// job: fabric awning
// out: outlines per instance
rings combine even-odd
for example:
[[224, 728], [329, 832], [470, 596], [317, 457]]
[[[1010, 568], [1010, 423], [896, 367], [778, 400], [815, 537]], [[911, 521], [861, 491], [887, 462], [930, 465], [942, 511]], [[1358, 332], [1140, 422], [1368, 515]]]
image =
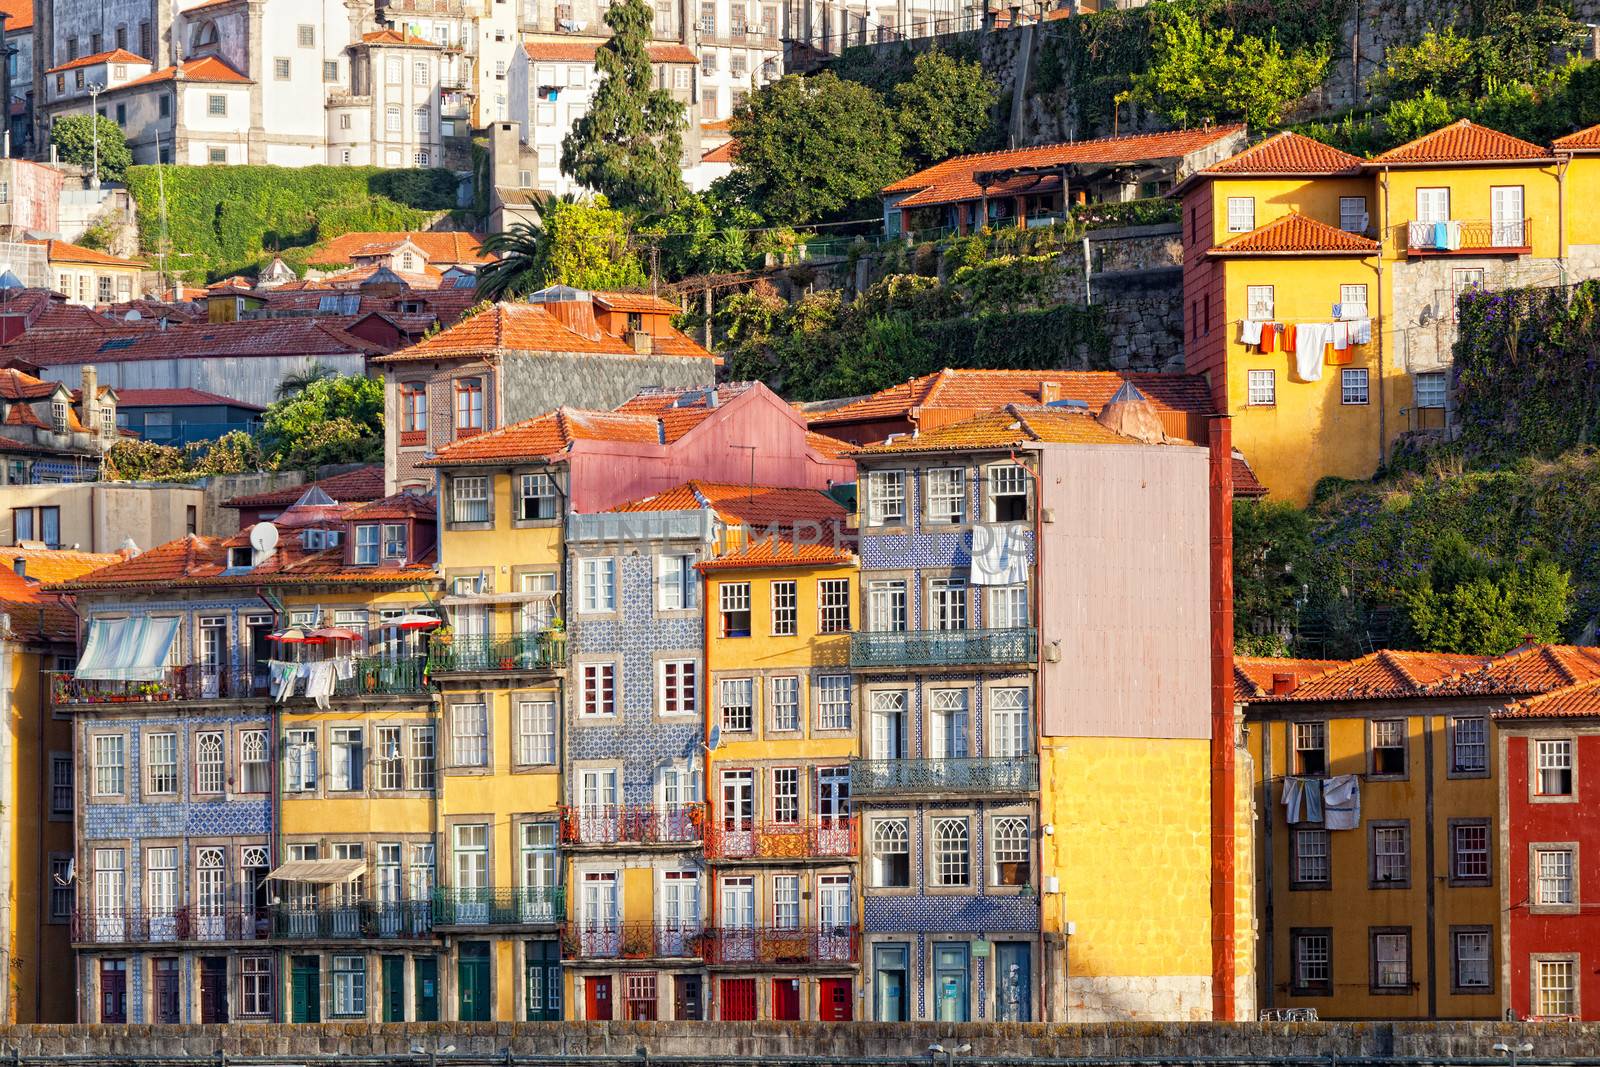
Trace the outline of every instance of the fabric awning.
[[91, 622], [85, 648], [75, 671], [75, 678], [87, 680], [135, 681], [155, 681], [161, 678], [165, 663], [178, 632], [180, 620], [175, 617], [140, 616], [111, 620], [96, 619]]
[[330, 859], [326, 860], [297, 860], [285, 862], [269, 874], [269, 878], [278, 880], [333, 885], [352, 881], [364, 873], [366, 866], [364, 860], [347, 860]]
[[544, 591], [531, 591], [481, 594], [449, 594], [439, 599], [438, 603], [447, 607], [525, 603], [554, 600], [557, 592], [550, 590]]

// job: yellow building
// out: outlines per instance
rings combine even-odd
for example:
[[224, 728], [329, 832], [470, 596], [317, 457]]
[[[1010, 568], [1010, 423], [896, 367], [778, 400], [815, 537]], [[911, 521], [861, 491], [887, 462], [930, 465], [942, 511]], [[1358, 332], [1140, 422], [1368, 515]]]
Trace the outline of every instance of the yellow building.
[[1600, 254], [1585, 193], [1600, 187], [1600, 132], [1584, 131], [1547, 148], [1462, 121], [1366, 160], [1292, 133], [1281, 133], [1197, 173], [1181, 184], [1186, 369], [1209, 377], [1217, 405], [1234, 416], [1234, 440], [1273, 495], [1299, 503], [1308, 500], [1321, 477], [1366, 478], [1380, 466], [1400, 433], [1446, 428], [1453, 405], [1450, 375], [1458, 296], [1473, 289], [1546, 284], [1600, 274]]
[[46, 263], [57, 292], [67, 297], [69, 302], [89, 306], [127, 301], [142, 296], [141, 276], [146, 267], [144, 262], [120, 257], [60, 240], [48, 239], [27, 242], [44, 248]]

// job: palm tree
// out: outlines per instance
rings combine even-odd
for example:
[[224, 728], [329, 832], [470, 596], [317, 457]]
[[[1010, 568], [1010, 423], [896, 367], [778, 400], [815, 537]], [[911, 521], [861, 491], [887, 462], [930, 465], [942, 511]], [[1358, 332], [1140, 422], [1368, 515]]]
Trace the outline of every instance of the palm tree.
[[276, 393], [280, 399], [298, 394], [316, 382], [338, 376], [335, 369], [319, 360], [314, 360], [302, 370], [291, 373], [280, 380]]
[[548, 254], [546, 234], [541, 223], [517, 222], [505, 231], [488, 236], [481, 246], [481, 253], [498, 255], [498, 259], [479, 267], [477, 278], [476, 293], [481, 300], [496, 300], [524, 295], [544, 287], [546, 283]]

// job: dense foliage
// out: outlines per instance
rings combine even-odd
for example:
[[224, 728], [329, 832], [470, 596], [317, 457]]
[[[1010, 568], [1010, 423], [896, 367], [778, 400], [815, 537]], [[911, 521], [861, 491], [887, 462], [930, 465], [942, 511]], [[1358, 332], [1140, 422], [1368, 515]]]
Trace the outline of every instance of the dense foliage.
[[562, 142], [561, 171], [624, 210], [652, 213], [668, 210], [686, 191], [680, 168], [685, 110], [668, 88], [655, 86], [655, 71], [646, 47], [652, 35], [653, 9], [643, 0], [618, 0], [606, 9], [603, 18], [613, 34], [596, 49], [595, 64], [601, 79], [585, 114], [574, 123]]
[[109, 480], [183, 482], [214, 474], [230, 474], [267, 469], [259, 445], [251, 435], [243, 431], [232, 431], [211, 442], [197, 442], [182, 448], [136, 439], [123, 439], [114, 444], [107, 455], [106, 476]]
[[979, 64], [935, 49], [915, 56], [909, 78], [896, 84], [888, 94], [907, 155], [907, 170], [915, 170], [950, 157], [969, 152], [981, 146], [991, 129], [990, 112], [996, 101], [998, 86]]
[[502, 257], [478, 271], [478, 295], [485, 299], [511, 299], [555, 284], [587, 289], [615, 289], [641, 286], [648, 280], [630, 243], [628, 219], [621, 212], [612, 208], [602, 196], [565, 198], [549, 202], [539, 223], [519, 223], [502, 233], [489, 236], [483, 248]]
[[380, 461], [383, 447], [383, 385], [381, 380], [362, 376], [320, 377], [269, 405], [263, 417], [261, 436], [264, 458], [271, 469], [297, 469], [309, 472], [325, 464]]
[[1181, 221], [1181, 204], [1170, 197], [1155, 197], [1124, 201], [1111, 201], [1073, 204], [1068, 215], [1076, 223], [1089, 230], [1122, 227], [1177, 223]]
[[795, 244], [798, 236], [786, 226], [768, 227], [758, 214], [728, 195], [724, 189], [715, 187], [702, 194], [688, 193], [677, 202], [672, 211], [639, 227], [640, 238], [659, 249], [659, 270], [665, 278], [679, 279], [694, 275], [732, 273], [760, 266], [767, 252], [782, 252]]
[[103, 115], [74, 114], [57, 117], [50, 127], [50, 143], [55, 146], [61, 161], [91, 169], [97, 157], [100, 178], [104, 181], [123, 181], [133, 160], [122, 129], [116, 122]]
[[[305, 262], [305, 248], [333, 236], [351, 231], [425, 229], [439, 213], [455, 208], [457, 179], [449, 170], [404, 171], [373, 168], [318, 166], [295, 168], [267, 166], [137, 166], [129, 168], [127, 180], [141, 223], [141, 243], [148, 253], [160, 251], [164, 235], [169, 250], [168, 269], [196, 281], [255, 268], [276, 250], [302, 249], [300, 256], [284, 258]], [[160, 192], [164, 185], [166, 208], [163, 225]]]

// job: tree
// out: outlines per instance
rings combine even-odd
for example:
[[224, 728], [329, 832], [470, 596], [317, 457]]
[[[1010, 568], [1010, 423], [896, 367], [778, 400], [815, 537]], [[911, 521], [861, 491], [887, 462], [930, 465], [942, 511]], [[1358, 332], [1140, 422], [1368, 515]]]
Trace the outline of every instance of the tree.
[[500, 257], [478, 268], [476, 294], [483, 300], [495, 300], [523, 295], [543, 287], [545, 275], [546, 236], [542, 222], [516, 222], [510, 229], [488, 236], [481, 246], [481, 253]]
[[559, 199], [548, 203], [539, 224], [519, 223], [503, 233], [492, 235], [484, 242], [483, 249], [502, 257], [479, 270], [477, 292], [484, 299], [497, 300], [519, 297], [551, 285], [566, 285], [586, 289], [622, 289], [642, 286], [648, 281], [635, 250], [631, 248], [626, 217], [599, 195], [582, 199]]
[[1545, 643], [1560, 640], [1562, 626], [1571, 612], [1572, 598], [1571, 574], [1546, 557], [1512, 564], [1486, 558], [1471, 550], [1462, 534], [1452, 531], [1439, 539], [1429, 568], [1413, 588], [1402, 593], [1402, 601], [1409, 614], [1410, 628], [1419, 646], [1435, 651], [1479, 655], [1498, 655], [1513, 649], [1529, 638]]
[[89, 168], [93, 166], [95, 157], [95, 130], [98, 129], [98, 150], [99, 174], [102, 180], [122, 181], [133, 161], [122, 128], [115, 122], [104, 116], [93, 116], [86, 114], [75, 114], [57, 118], [51, 126], [50, 141], [56, 147], [61, 161]]
[[733, 116], [730, 131], [740, 146], [725, 188], [762, 217], [800, 224], [818, 219], [848, 217], [864, 212], [876, 215], [878, 190], [908, 171], [894, 115], [877, 92], [826, 72], [806, 80], [790, 74], [756, 92]]
[[337, 372], [330, 366], [314, 358], [304, 369], [285, 375], [280, 381], [277, 388], [277, 397], [282, 398], [292, 396], [301, 392], [314, 383], [337, 376]]
[[353, 375], [323, 378], [310, 383], [301, 390], [270, 405], [263, 416], [262, 445], [268, 459], [283, 467], [311, 470], [326, 463], [369, 461], [381, 457], [383, 441], [383, 383], [376, 379]]
[[647, 214], [667, 211], [686, 190], [681, 177], [682, 133], [685, 123], [684, 107], [674, 99], [668, 89], [654, 87], [655, 72], [646, 46], [652, 34], [654, 11], [644, 0], [619, 0], [607, 9], [604, 19], [614, 34], [596, 50], [595, 65], [602, 77], [586, 112], [563, 139], [561, 171], [604, 196], [620, 208]]
[[1145, 71], [1132, 75], [1130, 87], [1116, 97], [1117, 103], [1131, 103], [1150, 108], [1181, 127], [1240, 118], [1254, 127], [1277, 125], [1289, 108], [1322, 82], [1330, 57], [1326, 45], [1286, 55], [1273, 30], [1266, 39], [1250, 36], [1237, 37], [1232, 29], [1209, 29], [1183, 8], [1168, 7], [1153, 34], [1153, 58]]
[[1286, 502], [1236, 500], [1234, 507], [1233, 545], [1236, 652], [1257, 654], [1269, 648], [1287, 653], [1281, 639], [1261, 641], [1262, 634], [1277, 635], [1294, 628], [1303, 583], [1308, 580], [1303, 565], [1311, 556], [1310, 519], [1306, 513]]
[[896, 121], [912, 165], [919, 167], [973, 150], [992, 127], [989, 112], [995, 102], [998, 86], [978, 62], [963, 61], [937, 49], [915, 57], [911, 78], [896, 85], [892, 91]]
[[785, 227], [765, 227], [761, 217], [716, 187], [702, 194], [688, 192], [667, 215], [641, 230], [641, 234], [660, 249], [659, 265], [664, 277], [675, 280], [692, 275], [736, 272], [758, 265], [758, 258], [765, 252], [780, 250], [794, 243], [796, 235]]

